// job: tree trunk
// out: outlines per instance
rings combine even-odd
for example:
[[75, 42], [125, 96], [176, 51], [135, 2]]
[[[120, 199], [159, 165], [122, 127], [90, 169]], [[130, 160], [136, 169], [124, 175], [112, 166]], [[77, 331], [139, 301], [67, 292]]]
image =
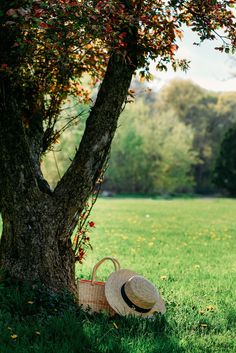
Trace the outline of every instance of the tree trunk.
[[77, 153], [70, 167], [59, 183], [54, 192], [50, 191], [47, 182], [43, 179], [40, 168], [40, 158], [43, 140], [42, 122], [24, 127], [20, 94], [13, 89], [11, 83], [2, 80], [0, 88], [0, 112], [1, 116], [0, 125], [0, 209], [3, 221], [3, 231], [0, 246], [0, 264], [11, 276], [23, 281], [37, 281], [57, 290], [68, 288], [71, 292], [75, 290], [75, 257], [71, 244], [70, 238], [85, 204], [93, 189], [109, 152], [111, 143], [117, 126], [117, 121], [123, 106], [135, 67], [131, 60], [118, 55], [113, 54], [110, 59], [105, 77], [99, 91], [98, 96], [87, 121], [85, 132]]
[[31, 200], [25, 200], [20, 203], [18, 208], [9, 212], [5, 210], [2, 215], [3, 221], [3, 231], [1, 245], [1, 264], [6, 271], [14, 278], [24, 281], [33, 281], [43, 283], [49, 287], [56, 289], [61, 289], [66, 288], [72, 291], [75, 289], [75, 273], [74, 254], [71, 248], [70, 239], [62, 239], [57, 236], [58, 221], [57, 215], [52, 212], [54, 208], [49, 196], [45, 195]]
[[[0, 201], [3, 226], [0, 249], [0, 256], [1, 266], [13, 277], [25, 281], [38, 281], [50, 287], [59, 289], [63, 288], [74, 289], [74, 255], [71, 249], [70, 240], [58, 236], [58, 224], [59, 220], [54, 198], [48, 193], [46, 188], [42, 189], [39, 179], [40, 161], [36, 156], [36, 143], [27, 135], [32, 134], [29, 127], [25, 128], [21, 115], [22, 111], [17, 99], [17, 93], [12, 90], [15, 95], [7, 96], [3, 93], [11, 91], [12, 85], [4, 79], [1, 83], [1, 98], [0, 108], [1, 112], [0, 129], [0, 156], [1, 160], [0, 177]], [[36, 131], [33, 136], [37, 136]], [[43, 137], [39, 135], [39, 140]]]

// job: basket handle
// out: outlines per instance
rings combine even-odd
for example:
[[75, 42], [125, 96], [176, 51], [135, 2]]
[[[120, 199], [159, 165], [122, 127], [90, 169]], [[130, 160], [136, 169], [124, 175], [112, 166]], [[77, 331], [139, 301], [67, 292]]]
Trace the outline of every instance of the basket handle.
[[113, 263], [115, 268], [115, 272], [116, 271], [120, 269], [120, 264], [118, 260], [112, 257], [105, 257], [102, 259], [94, 266], [92, 274], [92, 280], [91, 284], [94, 285], [96, 280], [96, 273], [98, 268], [103, 262], [107, 260], [111, 260]]

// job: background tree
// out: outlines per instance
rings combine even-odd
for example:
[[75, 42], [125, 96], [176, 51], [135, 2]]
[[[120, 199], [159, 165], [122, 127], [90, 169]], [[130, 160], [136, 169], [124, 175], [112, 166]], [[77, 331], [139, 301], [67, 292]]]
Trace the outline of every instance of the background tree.
[[[235, 20], [233, 12], [234, 1], [176, 1], [90, 0], [86, 1], [66, 0], [15, 0], [8, 2], [1, 0], [0, 5], [0, 193], [0, 206], [3, 222], [3, 230], [0, 249], [0, 264], [12, 276], [22, 280], [39, 281], [53, 288], [67, 288], [75, 291], [75, 267], [76, 255], [73, 250], [71, 237], [80, 215], [102, 172], [117, 125], [117, 121], [126, 100], [129, 87], [134, 72], [140, 67], [140, 75], [148, 77], [150, 60], [157, 60], [157, 69], [166, 69], [169, 62], [176, 68], [179, 65], [186, 69], [186, 61], [178, 62], [174, 56], [177, 49], [176, 38], [182, 36], [181, 24], [186, 24], [200, 34], [200, 40], [215, 38], [217, 29], [223, 26], [225, 35], [235, 47]], [[71, 164], [53, 191], [43, 176], [40, 165], [41, 156], [59, 139], [60, 131], [57, 127], [62, 105], [69, 94], [77, 97], [79, 103], [89, 100], [88, 94], [81, 86], [81, 76], [88, 71], [94, 81], [102, 79], [96, 100], [91, 108], [80, 144]], [[229, 45], [225, 40], [220, 50], [229, 51]]]
[[157, 98], [155, 108], [160, 112], [165, 112], [168, 107], [172, 109], [177, 117], [187, 126], [191, 127], [194, 136], [193, 141], [193, 150], [197, 153], [198, 161], [193, 167], [192, 173], [195, 181], [195, 193], [207, 193], [214, 192], [215, 188], [212, 182], [212, 176], [215, 164], [216, 158], [219, 152], [220, 145], [225, 133], [236, 120], [236, 116], [235, 93], [220, 93], [210, 92], [203, 89], [190, 81], [174, 80], [162, 90]]
[[[158, 193], [158, 194], [176, 192], [214, 193], [218, 190], [212, 182], [213, 173], [217, 156], [219, 154], [220, 146], [226, 131], [236, 122], [236, 93], [219, 93], [207, 91], [189, 81], [179, 80], [173, 80], [158, 92], [146, 92], [146, 99], [144, 93], [135, 82], [137, 96], [135, 102], [128, 107], [122, 115], [121, 124], [113, 145], [105, 187], [117, 192], [125, 192]], [[136, 139], [130, 139], [131, 130]], [[133, 144], [136, 140], [138, 146]]]
[[236, 197], [236, 128], [234, 125], [234, 128], [230, 128], [225, 135], [225, 136], [221, 145], [220, 153], [216, 162], [214, 181], [218, 187], [228, 192], [231, 196]]
[[104, 187], [117, 192], [136, 193], [146, 193], [157, 194], [187, 191], [191, 191], [194, 183], [190, 173], [192, 165], [196, 162], [196, 154], [192, 149], [193, 135], [191, 129], [178, 120], [174, 113], [170, 111], [158, 115], [152, 112], [152, 105], [147, 106], [143, 100], [137, 100], [137, 102], [128, 107], [122, 115], [120, 126], [113, 143], [107, 176], [105, 180]]
[[127, 107], [120, 120], [117, 134], [114, 140], [110, 157], [108, 171], [106, 174], [105, 181], [103, 186], [106, 190], [107, 188], [116, 192], [137, 193], [148, 193], [148, 187], [151, 183], [150, 173], [148, 171], [150, 167], [144, 150], [145, 146], [145, 142], [142, 135], [138, 132], [138, 125], [141, 124], [141, 117], [145, 120], [149, 114], [149, 110], [148, 106], [144, 105], [142, 101], [137, 101], [137, 104], [133, 103]]

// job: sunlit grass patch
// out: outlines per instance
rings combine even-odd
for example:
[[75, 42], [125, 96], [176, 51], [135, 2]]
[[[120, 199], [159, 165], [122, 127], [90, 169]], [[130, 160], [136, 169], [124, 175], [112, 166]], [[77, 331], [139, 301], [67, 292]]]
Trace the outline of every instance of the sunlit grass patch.
[[[100, 199], [95, 207], [94, 216], [97, 227], [92, 237], [94, 252], [87, 255], [87, 260], [82, 268], [78, 268], [78, 275], [89, 276], [93, 265], [101, 258], [108, 255], [116, 256], [120, 261], [123, 268], [130, 268], [145, 276], [155, 283], [167, 302], [166, 320], [171, 324], [173, 337], [179, 337], [179, 344], [183, 352], [234, 352], [235, 328], [235, 319], [234, 302], [236, 277], [235, 273], [236, 257], [236, 201], [228, 199], [161, 200], [143, 199], [139, 200], [127, 199]], [[104, 280], [113, 269], [111, 263], [100, 268], [98, 274], [99, 278]], [[216, 339], [210, 340], [212, 334]]]

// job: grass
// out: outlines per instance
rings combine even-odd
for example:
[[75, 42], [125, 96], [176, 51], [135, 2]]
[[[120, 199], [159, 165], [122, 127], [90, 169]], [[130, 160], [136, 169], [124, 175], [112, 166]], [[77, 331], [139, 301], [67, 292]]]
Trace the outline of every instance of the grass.
[[[215, 353], [236, 352], [235, 266], [236, 262], [236, 201], [228, 199], [153, 200], [149, 199], [102, 199], [97, 202], [91, 219], [96, 223], [96, 228], [91, 231], [91, 241], [95, 251], [89, 253], [83, 265], [77, 268], [77, 277], [89, 278], [94, 264], [104, 256], [114, 256], [118, 258], [123, 268], [130, 268], [152, 281], [159, 289], [166, 301], [167, 311], [164, 317], [157, 317], [153, 320], [142, 320], [118, 317], [110, 318], [104, 315], [91, 316], [75, 307], [72, 300], [66, 295], [58, 297], [40, 289], [32, 290], [3, 282], [0, 287], [0, 353], [21, 352], [38, 352], [79, 353], [88, 352], [105, 353], [109, 352], [126, 353], [166, 353], [170, 352]], [[99, 268], [97, 274], [98, 280], [105, 280], [112, 270], [112, 264], [108, 262]]]

